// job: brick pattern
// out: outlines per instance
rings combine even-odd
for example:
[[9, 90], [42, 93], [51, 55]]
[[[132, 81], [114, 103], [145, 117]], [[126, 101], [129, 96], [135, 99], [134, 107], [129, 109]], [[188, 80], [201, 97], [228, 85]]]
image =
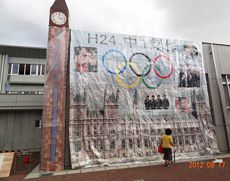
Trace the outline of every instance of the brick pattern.
[[[50, 27], [49, 33], [48, 52], [48, 56], [46, 66], [46, 78], [45, 85], [43, 113], [42, 120], [43, 127], [42, 132], [42, 141], [41, 158], [41, 162], [40, 169], [43, 171], [59, 171], [64, 169], [64, 149], [65, 123], [65, 119], [66, 97], [66, 86], [67, 66], [68, 56], [69, 34], [69, 29], [65, 27]], [[54, 152], [55, 161], [51, 163], [51, 149], [53, 140], [52, 139], [52, 131], [56, 128], [56, 132]], [[55, 81], [56, 81], [58, 94], [57, 97], [57, 108], [54, 107], [54, 93]], [[54, 109], [57, 109], [57, 119], [53, 121], [53, 113]], [[58, 79], [54, 80], [55, 68], [57, 69]], [[57, 125], [53, 125], [55, 121]]]

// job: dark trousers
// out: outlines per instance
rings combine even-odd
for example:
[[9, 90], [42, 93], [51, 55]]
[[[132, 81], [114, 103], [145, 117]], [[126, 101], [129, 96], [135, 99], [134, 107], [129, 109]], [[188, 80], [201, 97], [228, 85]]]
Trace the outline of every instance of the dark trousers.
[[166, 160], [172, 161], [172, 149], [170, 148], [163, 148], [164, 150], [164, 155], [163, 159]]

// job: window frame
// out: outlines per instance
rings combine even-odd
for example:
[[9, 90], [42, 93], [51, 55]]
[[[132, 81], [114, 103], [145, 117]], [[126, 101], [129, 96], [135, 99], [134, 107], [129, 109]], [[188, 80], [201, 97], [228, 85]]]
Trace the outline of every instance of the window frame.
[[[41, 120], [38, 119], [33, 121], [35, 121], [35, 126], [33, 126], [37, 129], [43, 128], [42, 127], [42, 120], [40, 119]], [[39, 126], [37, 128], [36, 124], [38, 120], [39, 122]]]
[[[19, 66], [21, 64], [16, 63], [12, 63], [11, 66], [11, 70], [10, 75], [19, 75]], [[17, 73], [13, 73], [14, 67], [14, 65], [17, 65], [18, 66], [17, 69]]]
[[[45, 66], [46, 65], [43, 64], [39, 65], [40, 69], [39, 75], [44, 76], [45, 74]], [[43, 75], [42, 73], [43, 71]]]

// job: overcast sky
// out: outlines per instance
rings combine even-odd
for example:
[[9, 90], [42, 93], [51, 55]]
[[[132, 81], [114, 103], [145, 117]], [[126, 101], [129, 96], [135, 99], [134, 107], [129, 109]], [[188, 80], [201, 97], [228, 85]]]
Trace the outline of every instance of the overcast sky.
[[[72, 29], [118, 33], [122, 33], [134, 35], [143, 35], [155, 37], [170, 38], [176, 38], [188, 40], [226, 44], [230, 44], [230, 0], [66, 0], [68, 6], [70, 11], [70, 25]], [[0, 0], [0, 44], [16, 45], [21, 46], [25, 46], [46, 47], [47, 43], [49, 13], [49, 9], [55, 0]]]

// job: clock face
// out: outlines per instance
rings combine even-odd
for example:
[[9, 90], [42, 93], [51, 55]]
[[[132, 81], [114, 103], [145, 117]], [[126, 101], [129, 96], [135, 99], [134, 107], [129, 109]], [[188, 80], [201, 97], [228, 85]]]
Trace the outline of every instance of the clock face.
[[65, 24], [65, 23], [67, 19], [67, 18], [64, 13], [60, 12], [55, 12], [51, 15], [51, 19], [53, 23], [57, 25], [61, 25]]

